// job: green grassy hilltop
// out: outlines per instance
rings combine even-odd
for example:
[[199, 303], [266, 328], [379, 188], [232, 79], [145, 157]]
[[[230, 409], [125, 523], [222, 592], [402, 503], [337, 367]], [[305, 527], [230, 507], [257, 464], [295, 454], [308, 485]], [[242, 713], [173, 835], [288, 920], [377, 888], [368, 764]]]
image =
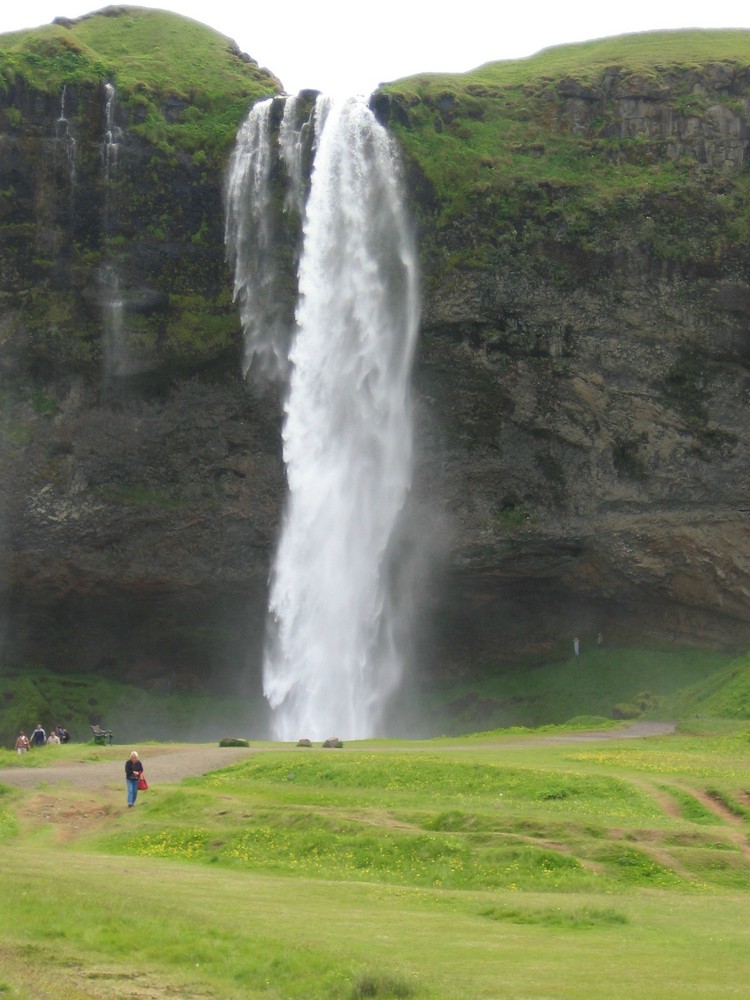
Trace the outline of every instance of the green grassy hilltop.
[[[676, 122], [700, 118], [714, 104], [740, 113], [745, 69], [750, 63], [750, 31], [692, 31], [636, 34], [549, 49], [527, 59], [490, 63], [466, 74], [424, 74], [398, 81], [382, 88], [399, 108], [390, 123], [408, 155], [418, 163], [434, 192], [444, 224], [468, 209], [486, 214], [486, 223], [517, 220], [519, 215], [541, 223], [552, 211], [581, 234], [605, 210], [615, 231], [619, 211], [626, 213], [635, 201], [699, 194], [701, 181], [727, 188], [727, 178], [672, 150], [663, 135], [636, 135], [624, 129], [616, 114], [618, 102], [631, 99], [633, 124], [639, 114], [638, 102], [668, 104]], [[746, 184], [735, 194], [744, 204]], [[577, 119], [570, 115], [571, 106], [578, 112]]]
[[279, 81], [250, 58], [242, 58], [235, 42], [198, 22], [167, 12], [134, 6], [117, 7], [82, 18], [0, 36], [0, 86], [7, 95], [20, 80], [27, 89], [58, 96], [64, 87], [93, 88], [108, 80], [118, 89], [136, 134], [153, 143], [162, 143], [195, 153], [200, 152], [217, 167], [216, 154], [227, 155], [237, 128], [254, 101], [280, 91]]

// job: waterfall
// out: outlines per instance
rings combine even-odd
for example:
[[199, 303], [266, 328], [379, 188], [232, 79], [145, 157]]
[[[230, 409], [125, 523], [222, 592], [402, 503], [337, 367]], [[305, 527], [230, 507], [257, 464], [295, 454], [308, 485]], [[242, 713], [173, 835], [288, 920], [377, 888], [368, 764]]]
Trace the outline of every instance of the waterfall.
[[[363, 102], [319, 97], [311, 117], [299, 122], [299, 109], [287, 101], [278, 129], [273, 129], [273, 101], [253, 108], [240, 133], [229, 180], [227, 238], [246, 337], [246, 362], [275, 351], [283, 361], [274, 370], [286, 380], [283, 451], [289, 492], [270, 584], [267, 638], [263, 674], [277, 738], [361, 738], [382, 733], [387, 705], [402, 678], [404, 663], [399, 649], [396, 606], [390, 583], [396, 559], [393, 538], [410, 484], [411, 454], [410, 374], [418, 323], [417, 272], [415, 254], [403, 207], [394, 150], [388, 135]], [[304, 223], [295, 251], [297, 299], [294, 329], [276, 330], [278, 311], [267, 297], [270, 289], [279, 290], [280, 275], [267, 269], [275, 257], [272, 239], [284, 226], [270, 217], [274, 211], [292, 212], [304, 203]], [[314, 157], [308, 194], [300, 171], [307, 155]], [[286, 190], [284, 200], [274, 196], [273, 184], [280, 168]]]
[[122, 130], [117, 126], [114, 118], [116, 91], [114, 85], [108, 82], [105, 85], [104, 133], [102, 145], [102, 154], [105, 170], [105, 178], [108, 183], [116, 173], [119, 146], [122, 138]]
[[279, 142], [281, 157], [285, 167], [288, 180], [284, 204], [286, 209], [296, 212], [297, 216], [303, 218], [307, 191], [305, 176], [311, 165], [306, 154], [314, 139], [312, 132], [313, 126], [311, 119], [304, 120], [304, 111], [296, 97], [288, 97], [285, 102], [279, 133]]
[[234, 296], [239, 305], [244, 335], [243, 373], [247, 375], [251, 369], [262, 379], [282, 382], [288, 374], [288, 356], [293, 318], [285, 304], [288, 298], [284, 288], [283, 269], [279, 263], [279, 219], [273, 210], [272, 187], [272, 171], [274, 164], [271, 121], [274, 101], [268, 100], [254, 106], [239, 132], [230, 164], [227, 202], [226, 241], [230, 258], [235, 265]]
[[115, 235], [117, 209], [115, 184], [117, 173], [119, 148], [124, 134], [115, 121], [116, 90], [113, 84], [107, 82], [104, 86], [104, 115], [101, 145], [101, 155], [104, 178], [104, 192], [102, 228], [106, 251], [99, 273], [99, 285], [104, 331], [102, 346], [103, 356], [103, 373], [105, 380], [129, 374], [133, 368], [133, 359], [129, 342], [130, 338], [126, 323], [126, 293], [116, 252], [112, 250], [111, 238]]
[[76, 179], [77, 144], [70, 127], [70, 123], [66, 115], [67, 83], [62, 87], [60, 106], [60, 113], [54, 124], [55, 142], [55, 148], [61, 146], [64, 151], [71, 191], [75, 185]]
[[122, 138], [122, 130], [115, 124], [115, 106], [116, 92], [115, 88], [110, 82], [104, 84], [105, 98], [103, 132], [101, 146], [101, 154], [104, 172], [104, 220], [103, 225], [105, 238], [110, 237], [113, 224], [112, 195], [112, 184], [116, 176], [118, 160], [119, 148]]

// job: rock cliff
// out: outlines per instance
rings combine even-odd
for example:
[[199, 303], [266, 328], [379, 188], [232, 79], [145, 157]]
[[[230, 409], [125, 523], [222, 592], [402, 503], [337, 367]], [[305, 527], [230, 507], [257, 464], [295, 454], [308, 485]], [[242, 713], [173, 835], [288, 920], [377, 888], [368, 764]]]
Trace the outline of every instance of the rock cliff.
[[[268, 566], [284, 489], [278, 442], [279, 402], [254, 398], [240, 377], [241, 335], [224, 248], [223, 183], [236, 131], [253, 101], [278, 91], [281, 84], [224, 38], [194, 22], [159, 12], [117, 6], [88, 17], [0, 38], [0, 65], [5, 83], [0, 96], [0, 264], [3, 426], [0, 460], [4, 471], [1, 512], [4, 659], [11, 667], [30, 663], [63, 670], [103, 670], [177, 688], [237, 681], [247, 662], [256, 665]], [[153, 68], [153, 48], [161, 51], [164, 64]]]
[[[420, 587], [416, 659], [425, 675], [569, 655], [573, 638], [745, 648], [750, 640], [750, 538], [747, 531], [748, 458], [750, 36], [680, 35], [664, 57], [664, 38], [576, 47], [460, 77], [416, 78], [381, 89], [373, 103], [402, 146], [423, 261], [423, 321], [415, 378], [418, 461], [404, 535], [424, 546], [429, 568]], [[190, 44], [209, 46], [222, 86], [190, 83], [191, 59], [174, 80], [147, 79], [145, 68], [119, 63], [111, 40], [128, 23], [130, 32], [186, 29], [183, 19], [132, 8], [113, 8], [92, 17], [0, 39], [5, 84], [0, 95], [0, 320], [3, 417], [0, 529], [5, 663], [113, 673], [158, 684], [257, 692], [266, 582], [285, 489], [279, 442], [280, 401], [242, 381], [240, 331], [223, 247], [223, 184], [232, 139], [252, 100], [281, 90], [277, 80], [206, 29], [190, 24]]]
[[748, 271], [747, 196], [750, 93], [746, 34], [680, 33], [681, 57], [670, 61], [663, 36], [641, 36], [581, 47], [573, 70], [553, 69], [566, 52], [553, 50], [527, 62], [522, 81], [501, 63], [462, 80], [426, 77], [395, 84], [376, 97], [381, 115], [392, 124], [407, 154], [412, 188], [421, 194], [417, 211], [425, 264], [423, 335], [416, 379], [421, 409], [418, 496], [439, 499], [449, 583], [442, 648], [450, 648], [449, 663], [569, 653], [574, 635], [607, 641], [744, 646], [750, 638], [748, 497], [748, 375], [750, 276]]

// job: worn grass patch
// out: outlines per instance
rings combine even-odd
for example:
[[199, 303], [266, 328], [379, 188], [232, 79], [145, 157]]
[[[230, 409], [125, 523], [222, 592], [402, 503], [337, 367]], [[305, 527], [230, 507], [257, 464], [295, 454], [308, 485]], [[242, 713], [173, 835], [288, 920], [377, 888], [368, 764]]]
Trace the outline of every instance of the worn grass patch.
[[583, 907], [572, 909], [565, 909], [559, 906], [540, 909], [513, 907], [492, 907], [480, 912], [481, 916], [497, 921], [525, 925], [531, 925], [578, 930], [600, 927], [608, 927], [627, 924], [629, 920], [627, 915], [611, 907]]

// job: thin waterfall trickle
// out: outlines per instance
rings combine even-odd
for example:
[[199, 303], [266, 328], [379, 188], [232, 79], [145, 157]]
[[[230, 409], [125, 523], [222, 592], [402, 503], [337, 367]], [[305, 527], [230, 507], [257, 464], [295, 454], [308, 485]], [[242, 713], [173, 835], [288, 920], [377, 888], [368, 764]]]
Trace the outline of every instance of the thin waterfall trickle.
[[[280, 357], [274, 373], [286, 375], [283, 451], [288, 483], [288, 498], [271, 580], [263, 690], [272, 709], [275, 735], [281, 739], [372, 736], [383, 732], [383, 715], [405, 671], [391, 581], [395, 563], [394, 534], [409, 491], [411, 471], [411, 424], [410, 377], [419, 316], [416, 256], [402, 201], [395, 153], [389, 135], [362, 101], [319, 98], [310, 117], [288, 101], [274, 127], [273, 101], [253, 108], [239, 136], [229, 183], [227, 239], [245, 331], [248, 368], [259, 353]], [[275, 260], [274, 234], [292, 235], [272, 212], [305, 212], [296, 247], [297, 289], [296, 322], [280, 332], [268, 288], [279, 290], [281, 278], [269, 263]], [[273, 183], [282, 175], [286, 197], [273, 197]], [[309, 186], [303, 182], [305, 157], [313, 163]]]
[[58, 147], [63, 150], [71, 191], [74, 187], [76, 182], [77, 162], [77, 145], [76, 140], [72, 133], [69, 119], [67, 117], [67, 83], [62, 88], [60, 104], [60, 113], [54, 124], [55, 140], [55, 151]]
[[105, 248], [105, 254], [99, 276], [100, 298], [103, 316], [103, 373], [106, 380], [130, 374], [133, 362], [126, 323], [126, 297], [117, 250], [113, 249], [113, 238], [116, 234], [117, 219], [115, 190], [119, 151], [124, 135], [115, 122], [116, 92], [114, 85], [108, 82], [104, 86], [104, 115], [101, 145], [101, 155], [104, 177], [104, 190], [102, 228]]
[[104, 219], [104, 234], [106, 238], [109, 234], [112, 226], [112, 195], [111, 191], [112, 183], [116, 176], [119, 150], [123, 135], [121, 130], [115, 122], [115, 109], [116, 91], [114, 85], [108, 82], [104, 84], [105, 90], [104, 125], [101, 147], [101, 153], [104, 171], [105, 190]]
[[104, 134], [102, 146], [102, 153], [104, 161], [106, 179], [110, 180], [116, 171], [118, 152], [122, 137], [122, 131], [115, 121], [115, 107], [116, 91], [114, 85], [108, 82], [105, 85], [105, 115]]

